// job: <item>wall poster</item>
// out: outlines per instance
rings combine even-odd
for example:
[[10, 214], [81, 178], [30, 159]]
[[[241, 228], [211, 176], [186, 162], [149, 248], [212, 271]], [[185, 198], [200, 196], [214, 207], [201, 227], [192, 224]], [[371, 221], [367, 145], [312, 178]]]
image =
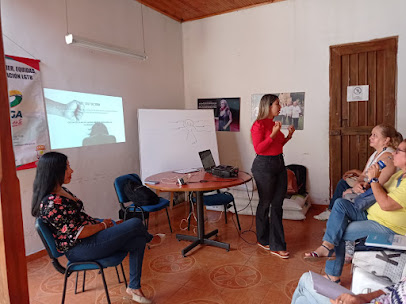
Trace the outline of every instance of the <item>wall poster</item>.
[[[291, 93], [268, 93], [273, 94], [279, 97], [281, 108], [279, 115], [274, 118], [275, 121], [282, 121], [282, 128], [286, 129], [289, 125], [293, 125], [296, 130], [304, 130], [304, 112], [305, 92], [293, 92]], [[252, 124], [256, 119], [258, 114], [259, 104], [261, 99], [264, 94], [252, 94], [251, 101], [251, 118]]]
[[213, 109], [215, 122], [216, 131], [220, 131], [239, 132], [240, 128], [240, 98], [214, 98], [210, 99], [198, 99], [198, 109]]

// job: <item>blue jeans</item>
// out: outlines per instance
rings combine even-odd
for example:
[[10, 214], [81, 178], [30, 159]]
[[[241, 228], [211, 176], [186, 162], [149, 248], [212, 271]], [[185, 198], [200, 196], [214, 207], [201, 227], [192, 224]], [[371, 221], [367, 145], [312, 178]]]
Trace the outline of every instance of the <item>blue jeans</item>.
[[340, 276], [343, 268], [345, 256], [345, 241], [354, 241], [368, 236], [369, 233], [374, 232], [388, 234], [395, 234], [395, 232], [388, 228], [374, 221], [367, 219], [367, 213], [358, 209], [350, 201], [340, 198], [335, 202], [329, 218], [327, 222], [326, 231], [324, 235], [323, 240], [328, 242], [334, 245], [335, 255], [336, 256], [335, 260], [330, 260], [326, 262], [325, 273], [334, 276]]
[[331, 210], [333, 209], [333, 206], [335, 202], [338, 198], [341, 198], [344, 191], [350, 188], [351, 188], [344, 179], [340, 179], [339, 182], [338, 182], [330, 202], [328, 209]]
[[300, 279], [297, 287], [294, 292], [291, 304], [331, 304], [330, 300], [326, 297], [319, 294], [313, 289], [313, 285], [310, 274], [311, 273], [307, 272], [302, 275]]
[[283, 212], [282, 205], [287, 189], [287, 172], [282, 154], [275, 156], [267, 156], [257, 155], [252, 166], [252, 172], [258, 189], [259, 201], [256, 212], [256, 230], [258, 242], [264, 245], [269, 245], [271, 251], [286, 251], [286, 245], [282, 220]]
[[137, 289], [141, 288], [141, 275], [145, 246], [153, 238], [147, 231], [139, 218], [132, 218], [120, 224], [101, 231], [89, 237], [82, 239], [73, 247], [66, 252], [66, 256], [70, 262], [78, 262], [105, 258], [121, 251], [129, 252], [130, 280], [128, 288]]

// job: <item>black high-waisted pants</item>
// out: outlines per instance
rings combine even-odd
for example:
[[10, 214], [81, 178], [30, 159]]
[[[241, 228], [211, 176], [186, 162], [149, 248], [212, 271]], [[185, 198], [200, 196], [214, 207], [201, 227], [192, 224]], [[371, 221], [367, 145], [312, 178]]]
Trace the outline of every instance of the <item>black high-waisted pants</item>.
[[287, 189], [287, 172], [282, 154], [275, 156], [269, 156], [257, 155], [252, 166], [252, 172], [257, 186], [259, 198], [259, 202], [256, 213], [256, 229], [258, 242], [264, 245], [269, 245], [271, 251], [286, 251], [286, 245], [282, 220], [283, 211], [282, 206]]

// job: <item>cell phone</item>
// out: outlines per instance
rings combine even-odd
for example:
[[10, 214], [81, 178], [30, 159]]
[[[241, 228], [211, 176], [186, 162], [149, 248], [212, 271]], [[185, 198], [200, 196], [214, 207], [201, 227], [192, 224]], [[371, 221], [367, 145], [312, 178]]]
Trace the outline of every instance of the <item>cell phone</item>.
[[161, 183], [158, 181], [145, 181], [145, 184], [149, 184], [154, 185]]

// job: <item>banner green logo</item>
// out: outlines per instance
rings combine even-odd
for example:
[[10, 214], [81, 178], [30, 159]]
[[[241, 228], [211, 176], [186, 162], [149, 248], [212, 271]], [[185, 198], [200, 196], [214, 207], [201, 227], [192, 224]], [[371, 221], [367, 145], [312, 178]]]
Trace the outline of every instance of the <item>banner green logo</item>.
[[11, 108], [16, 106], [20, 104], [22, 101], [22, 93], [20, 91], [16, 90], [10, 90], [9, 95], [11, 98], [15, 98], [11, 101], [10, 102], [10, 106]]

